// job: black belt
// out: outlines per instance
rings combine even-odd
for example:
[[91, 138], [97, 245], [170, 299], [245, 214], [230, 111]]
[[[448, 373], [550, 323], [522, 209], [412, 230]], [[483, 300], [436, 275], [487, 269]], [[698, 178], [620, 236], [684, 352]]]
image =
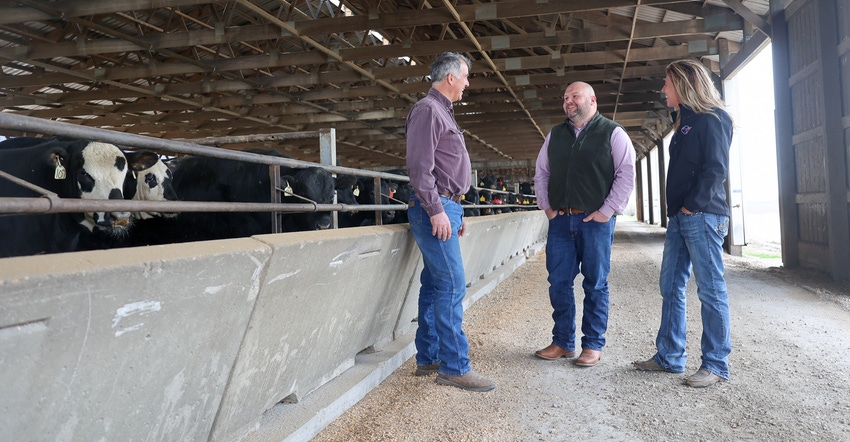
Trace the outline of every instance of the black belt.
[[446, 193], [448, 194], [440, 194], [440, 196], [447, 198], [457, 203], [459, 203], [463, 196], [461, 195], [453, 195]]
[[574, 215], [577, 214], [589, 212], [587, 211], [582, 209], [574, 208], [562, 208], [558, 210], [566, 214], [567, 213]]

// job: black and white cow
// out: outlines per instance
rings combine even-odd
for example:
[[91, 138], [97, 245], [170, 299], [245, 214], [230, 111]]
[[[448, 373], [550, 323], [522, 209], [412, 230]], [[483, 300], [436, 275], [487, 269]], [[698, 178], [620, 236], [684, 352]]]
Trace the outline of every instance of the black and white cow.
[[[125, 199], [144, 201], [176, 201], [178, 198], [173, 186], [173, 173], [157, 154], [149, 151], [124, 151], [130, 165], [130, 170], [125, 180], [124, 193]], [[159, 217], [169, 218], [175, 216], [176, 212], [133, 212], [133, 217], [135, 221]]]
[[[0, 169], [10, 174], [56, 194], [61, 198], [102, 199], [123, 199], [123, 187], [128, 168], [127, 159], [118, 147], [107, 143], [72, 140], [49, 139], [36, 144], [26, 145], [29, 141], [12, 139], [12, 143], [0, 147]], [[32, 214], [0, 217], [0, 256], [4, 257], [73, 251], [77, 249], [81, 239], [96, 230], [109, 236], [120, 237], [126, 235], [130, 220], [130, 212], [88, 212], [82, 213]], [[0, 197], [15, 197], [19, 198], [40, 197], [39, 193], [0, 177]]]
[[[137, 152], [123, 149], [128, 165], [123, 188], [124, 200], [155, 201], [177, 200], [172, 184], [172, 173], [156, 153], [143, 150]], [[139, 223], [144, 223], [148, 220], [160, 217], [170, 218], [177, 215], [173, 212], [138, 212], [132, 212], [128, 235], [122, 235], [118, 237], [100, 229], [94, 229], [90, 235], [81, 235], [77, 250], [90, 250], [123, 247], [133, 245], [131, 238], [139, 228]], [[68, 138], [59, 138], [49, 139], [30, 137], [16, 137], [0, 142], [0, 149], [5, 150], [33, 146], [47, 142], [67, 142], [76, 140]]]
[[[123, 189], [125, 199], [140, 201], [177, 201], [177, 196], [173, 187], [173, 174], [156, 153], [148, 151], [125, 151], [129, 166]], [[117, 237], [97, 231], [82, 237], [79, 245], [78, 250], [93, 250], [148, 245], [147, 232], [158, 229], [160, 224], [176, 216], [177, 212], [159, 212], [138, 211], [132, 212], [131, 223], [127, 235]]]
[[[174, 190], [182, 201], [269, 203], [271, 199], [269, 169], [268, 165], [201, 156], [180, 157], [173, 166]], [[148, 236], [149, 243], [167, 243], [244, 237], [272, 232], [272, 214], [268, 212], [182, 212], [171, 223], [164, 223], [157, 239]], [[281, 200], [285, 203], [303, 203], [332, 204], [334, 192], [334, 180], [331, 174], [319, 167], [300, 169], [281, 167], [282, 184], [289, 192]], [[297, 231], [326, 229], [331, 227], [332, 219], [330, 212], [310, 212], [306, 213], [283, 213], [282, 231]], [[253, 150], [251, 152], [277, 156], [281, 155], [268, 151]]]

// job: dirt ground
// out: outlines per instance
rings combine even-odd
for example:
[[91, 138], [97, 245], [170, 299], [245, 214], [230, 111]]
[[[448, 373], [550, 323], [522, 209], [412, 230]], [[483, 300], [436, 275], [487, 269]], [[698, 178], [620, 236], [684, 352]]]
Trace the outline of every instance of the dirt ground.
[[[727, 256], [725, 263], [732, 318], [731, 380], [703, 390], [683, 386], [682, 379], [699, 367], [699, 303], [692, 280], [688, 296], [688, 366], [684, 375], [635, 371], [630, 363], [654, 354], [654, 338], [659, 323], [661, 299], [657, 289], [664, 229], [626, 220], [618, 220], [612, 264], [608, 342], [599, 366], [581, 369], [569, 361], [546, 361], [533, 357], [533, 351], [550, 344], [552, 321], [548, 300], [544, 253], [539, 253], [466, 311], [464, 328], [469, 338], [473, 368], [497, 381], [496, 391], [475, 393], [435, 384], [434, 377], [413, 377], [415, 361], [411, 358], [368, 395], [322, 431], [312, 441], [562, 441], [578, 439], [596, 441], [737, 441], [741, 440], [850, 441], [850, 285], [833, 283], [824, 276], [781, 268], [778, 260], [762, 258], [778, 254], [778, 245], [765, 245], [767, 252], [746, 250], [743, 257]], [[577, 291], [577, 301], [580, 318], [582, 293]]]

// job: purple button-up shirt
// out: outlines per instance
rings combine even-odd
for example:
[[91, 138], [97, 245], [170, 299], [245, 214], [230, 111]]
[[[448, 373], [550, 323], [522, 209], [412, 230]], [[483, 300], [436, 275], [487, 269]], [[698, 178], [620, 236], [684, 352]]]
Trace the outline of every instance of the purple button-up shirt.
[[471, 184], [471, 162], [464, 142], [463, 130], [459, 129], [455, 120], [451, 101], [441, 93], [432, 88], [428, 95], [415, 104], [408, 115], [406, 125], [406, 165], [411, 185], [424, 210], [431, 216], [444, 212], [439, 196], [443, 194], [462, 195], [468, 191]]
[[[630, 138], [622, 127], [617, 127], [613, 132], [610, 140], [612, 157], [614, 165], [614, 179], [611, 190], [598, 211], [604, 215], [610, 217], [615, 214], [623, 213], [634, 187], [634, 174], [635, 152]], [[548, 188], [550, 176], [550, 168], [548, 152], [548, 148], [551, 132], [546, 137], [536, 162], [535, 185], [535, 193], [538, 207], [543, 210], [552, 208], [548, 196]], [[571, 123], [577, 137], [583, 128], [577, 128]]]

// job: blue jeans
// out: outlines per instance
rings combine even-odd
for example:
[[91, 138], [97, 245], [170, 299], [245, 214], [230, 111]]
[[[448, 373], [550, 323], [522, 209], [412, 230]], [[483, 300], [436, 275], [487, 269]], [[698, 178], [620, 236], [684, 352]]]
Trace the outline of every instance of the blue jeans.
[[729, 379], [728, 356], [731, 351], [730, 322], [727, 287], [724, 278], [723, 252], [722, 247], [724, 238], [728, 231], [728, 216], [699, 212], [689, 215], [680, 212], [669, 219], [664, 247], [660, 277], [660, 291], [663, 299], [660, 328], [656, 340], [657, 354], [653, 357], [661, 367], [674, 372], [683, 372], [686, 364], [686, 290], [692, 267], [696, 282], [698, 297], [701, 303], [701, 314], [703, 329], [701, 340], [702, 361], [701, 367], [725, 379]]
[[566, 350], [574, 351], [576, 326], [575, 321], [576, 311], [574, 289], [574, 280], [580, 271], [583, 277], [582, 285], [584, 292], [581, 347], [594, 350], [601, 350], [605, 344], [604, 334], [607, 328], [609, 301], [609, 294], [607, 277], [610, 271], [610, 258], [616, 220], [613, 216], [606, 224], [593, 221], [585, 222], [581, 221], [590, 213], [582, 213], [573, 215], [566, 213], [550, 220], [546, 250], [546, 264], [548, 275], [550, 301], [553, 308], [553, 343]]
[[466, 281], [459, 242], [458, 232], [462, 224], [463, 210], [459, 204], [444, 197], [440, 197], [444, 210], [450, 221], [452, 229], [452, 235], [447, 241], [443, 241], [432, 235], [432, 226], [429, 215], [421, 206], [420, 201], [414, 196], [411, 201], [415, 204], [408, 209], [408, 217], [411, 231], [423, 256], [424, 267], [420, 276], [421, 285], [418, 303], [418, 325], [415, 341], [417, 351], [416, 358], [417, 365], [430, 365], [440, 362], [439, 373], [452, 376], [462, 376], [471, 370], [468, 354], [469, 347], [467, 338], [462, 329], [463, 309], [463, 301], [466, 295]]

